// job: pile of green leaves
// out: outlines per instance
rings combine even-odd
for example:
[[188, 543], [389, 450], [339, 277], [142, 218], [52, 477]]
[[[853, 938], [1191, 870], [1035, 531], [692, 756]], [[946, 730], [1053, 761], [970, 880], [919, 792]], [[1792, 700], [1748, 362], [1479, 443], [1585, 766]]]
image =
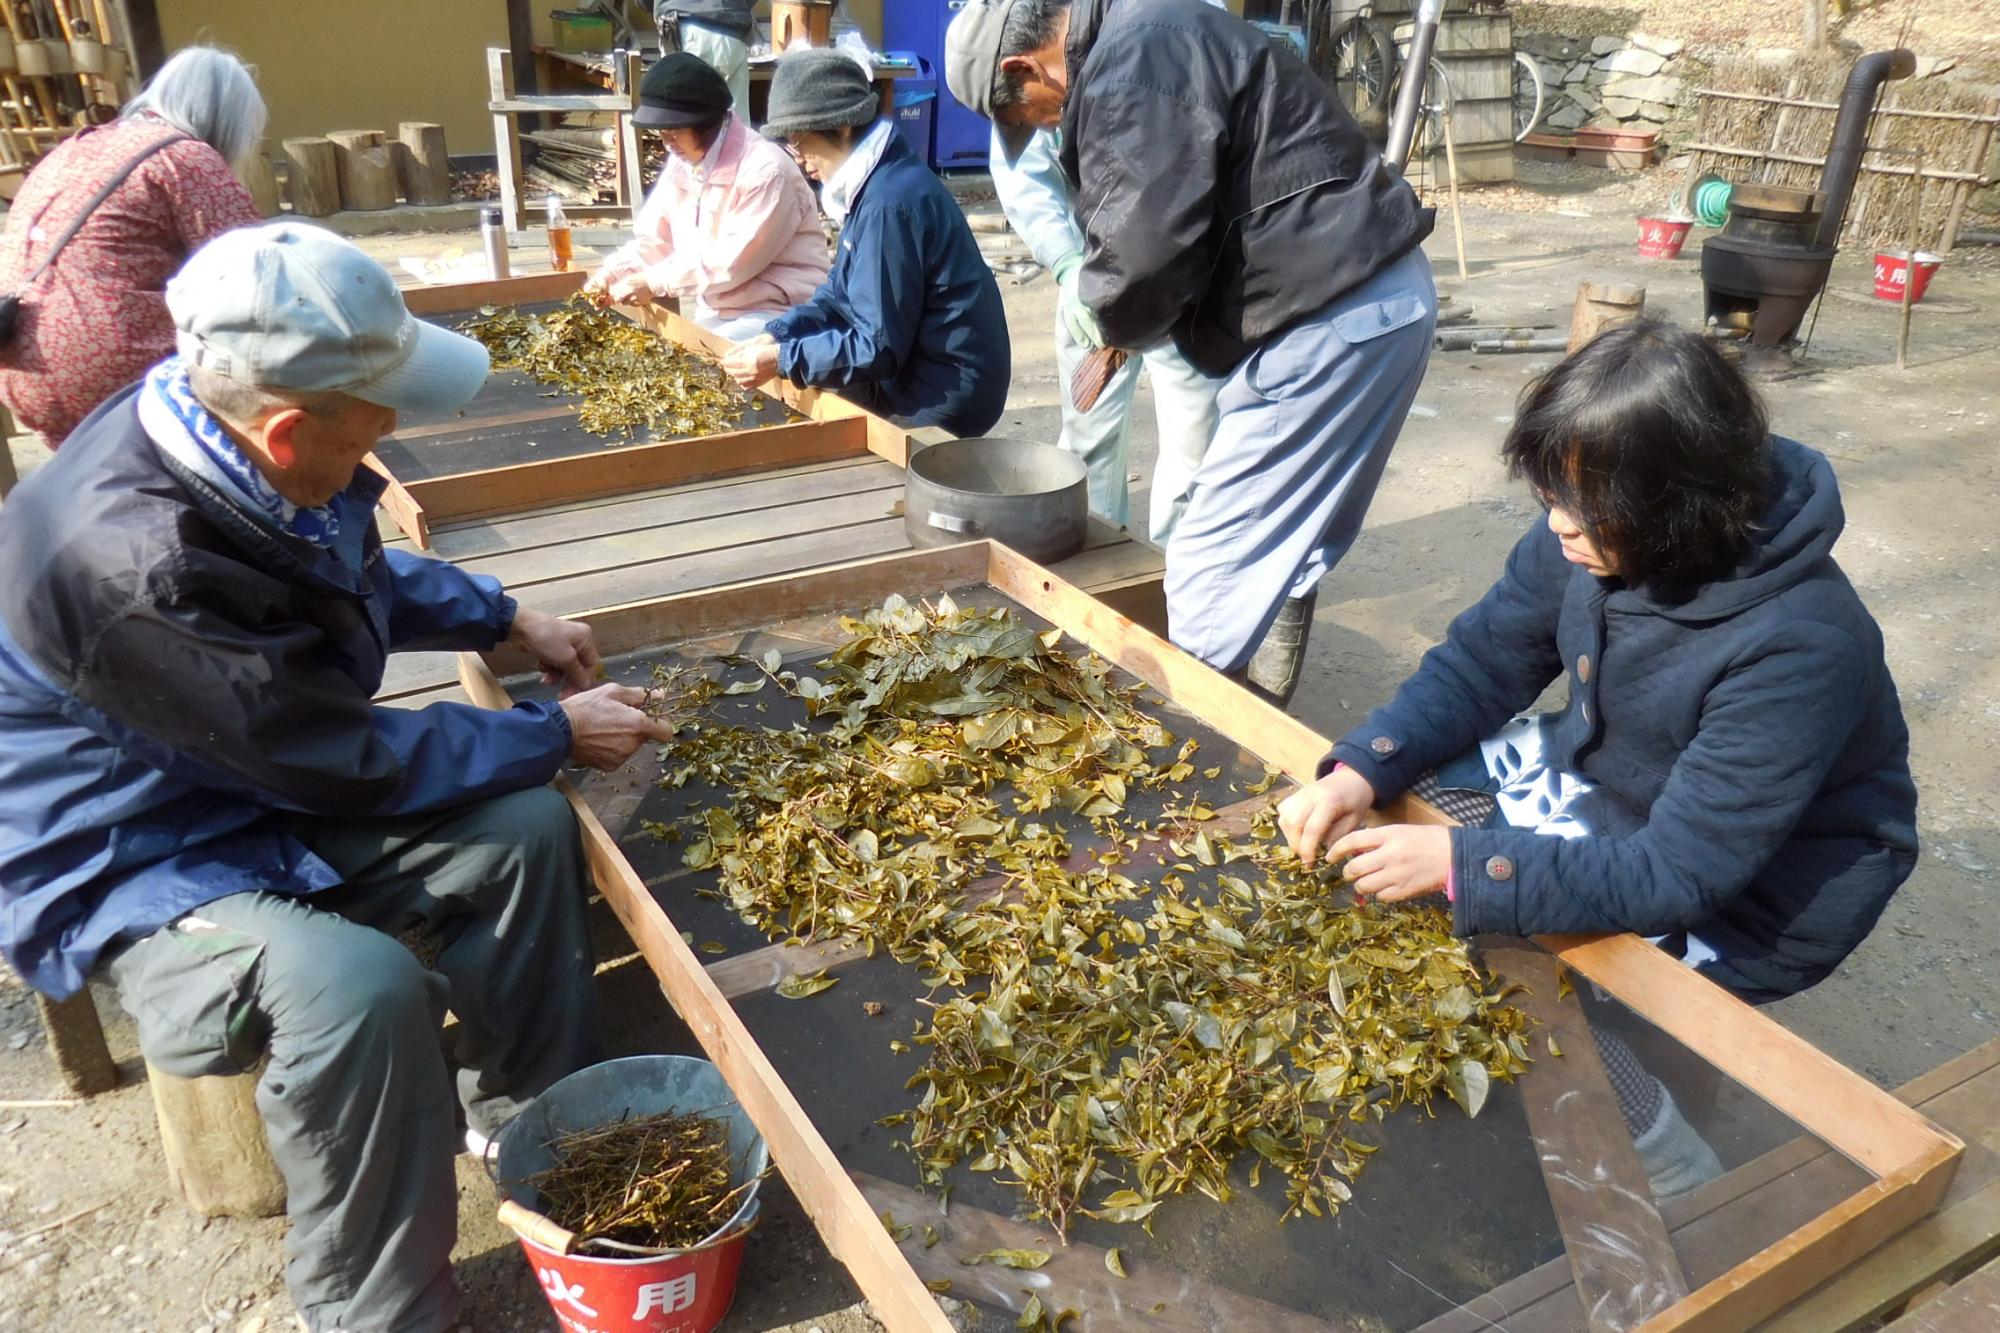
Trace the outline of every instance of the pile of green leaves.
[[[733, 792], [733, 803], [705, 810], [683, 856], [692, 868], [720, 867], [718, 891], [743, 918], [775, 937], [858, 942], [921, 968], [932, 1014], [913, 1039], [927, 1051], [917, 1106], [897, 1115], [925, 1183], [942, 1186], [953, 1166], [997, 1173], [1060, 1230], [1079, 1212], [1108, 1222], [1144, 1222], [1166, 1197], [1191, 1188], [1226, 1202], [1232, 1161], [1252, 1153], [1252, 1183], [1267, 1167], [1283, 1173], [1292, 1209], [1317, 1215], [1338, 1207], [1373, 1147], [1352, 1136], [1357, 1125], [1445, 1093], [1475, 1115], [1492, 1081], [1526, 1067], [1525, 1017], [1501, 1002], [1436, 907], [1362, 908], [1284, 849], [1269, 805], [1228, 818], [1176, 788], [1194, 775], [1195, 741], [1177, 742], [1098, 658], [1065, 655], [1058, 630], [1038, 633], [1007, 612], [916, 606], [894, 597], [880, 610], [841, 623], [851, 637], [810, 675], [786, 670], [774, 651], [724, 694], [776, 687], [804, 701], [811, 721], [789, 729], [695, 724], [670, 746], [667, 781]], [[1127, 812], [1137, 792], [1161, 792], [1165, 813], [1153, 824]], [[798, 978], [788, 995], [814, 995], [835, 978]], [[1092, 835], [1078, 847], [1062, 828]]]
[[556, 390], [582, 395], [579, 423], [594, 434], [631, 436], [642, 429], [661, 436], [697, 437], [731, 430], [749, 409], [750, 401], [718, 368], [619, 315], [600, 308], [580, 294], [554, 311], [539, 315], [516, 308], [486, 307], [461, 330], [487, 347], [495, 370], [519, 371]]

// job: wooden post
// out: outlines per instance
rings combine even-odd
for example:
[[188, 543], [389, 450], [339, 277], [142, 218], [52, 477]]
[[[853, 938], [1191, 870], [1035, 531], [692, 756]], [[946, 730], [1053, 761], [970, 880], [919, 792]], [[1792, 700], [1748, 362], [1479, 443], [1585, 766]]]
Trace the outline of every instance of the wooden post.
[[185, 1200], [200, 1216], [269, 1217], [284, 1211], [285, 1184], [269, 1152], [265, 1129], [253, 1097], [262, 1071], [232, 1076], [182, 1078], [162, 1072], [148, 1063], [147, 1069], [169, 1174]]
[[262, 216], [268, 218], [277, 216], [281, 211], [280, 197], [274, 169], [260, 142], [256, 149], [239, 167], [240, 178], [253, 197]]
[[[615, 116], [618, 158], [617, 185], [617, 201], [633, 208], [635, 218], [645, 198], [641, 146], [637, 129], [629, 112], [616, 112]], [[637, 104], [637, 91], [642, 72], [642, 62], [636, 52], [628, 52], [623, 68], [616, 70], [618, 90], [630, 97], [635, 108]]]
[[1914, 164], [1904, 283], [1896, 350], [1896, 367], [1900, 372], [1908, 369], [1907, 355], [1914, 296], [1917, 287], [1923, 177], [1924, 148], [1920, 145], [1912, 150]]
[[397, 201], [397, 180], [395, 166], [385, 145], [383, 132], [375, 130], [331, 132], [327, 137], [335, 151], [340, 202], [343, 209], [359, 211], [376, 211], [394, 207]]
[[1575, 300], [1567, 351], [1573, 353], [1606, 329], [1637, 320], [1643, 313], [1646, 291], [1644, 287], [1619, 286], [1592, 282], [1580, 283]]
[[[514, 114], [497, 110], [493, 114], [497, 173], [503, 222], [510, 235], [524, 231], [526, 226], [521, 197], [523, 164], [519, 122]], [[516, 91], [515, 73], [508, 50], [488, 48], [489, 91], [493, 102], [512, 101]]]
[[[118, 1072], [110, 1054], [92, 997], [87, 990], [59, 1002], [37, 994], [37, 1005], [52, 1058], [68, 1089], [77, 1096], [91, 1096], [114, 1089], [118, 1082]], [[0, 452], [5, 450], [4, 442], [0, 442]]]
[[324, 137], [285, 138], [283, 148], [289, 167], [286, 196], [294, 213], [301, 216], [322, 217], [338, 211], [340, 206], [337, 157], [334, 145]]
[[[1992, 117], [2000, 116], [2000, 98], [1988, 99], [1984, 110], [1988, 118], [1974, 133], [1969, 153], [1964, 165], [1965, 171], [1975, 173], [1983, 171], [1994, 133]], [[1948, 255], [1955, 245], [1972, 190], [1972, 183], [1962, 179], [1957, 183], [1940, 238], [1939, 253]]]
[[397, 143], [393, 146], [398, 175], [404, 196], [411, 205], [440, 205], [448, 203], [451, 197], [451, 172], [444, 131], [441, 125], [416, 122], [402, 122], [399, 126]]
[[1442, 105], [1441, 115], [1446, 154], [1448, 198], [1454, 227], [1455, 249], [1458, 274], [1461, 281], [1469, 280], [1462, 216], [1460, 207], [1451, 102], [1448, 94]]

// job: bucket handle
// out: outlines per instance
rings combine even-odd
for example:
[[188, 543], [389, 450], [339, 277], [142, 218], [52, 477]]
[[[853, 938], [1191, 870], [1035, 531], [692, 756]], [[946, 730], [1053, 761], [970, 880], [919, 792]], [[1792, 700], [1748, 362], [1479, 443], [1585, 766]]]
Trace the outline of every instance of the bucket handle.
[[519, 1236], [555, 1253], [565, 1256], [572, 1254], [577, 1238], [574, 1232], [564, 1229], [542, 1214], [537, 1213], [511, 1198], [500, 1202], [496, 1215], [499, 1222]]
[[962, 535], [976, 535], [980, 530], [980, 525], [974, 520], [956, 515], [934, 511], [929, 514], [928, 522], [931, 527]]

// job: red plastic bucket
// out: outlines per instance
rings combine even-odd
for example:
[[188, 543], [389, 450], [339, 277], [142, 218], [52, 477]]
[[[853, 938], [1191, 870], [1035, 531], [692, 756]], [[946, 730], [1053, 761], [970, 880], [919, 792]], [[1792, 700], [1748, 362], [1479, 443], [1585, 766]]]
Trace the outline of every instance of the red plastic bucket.
[[1638, 219], [1639, 233], [1637, 251], [1641, 258], [1670, 260], [1679, 257], [1693, 222], [1656, 217], [1642, 217]]
[[[1907, 251], [1879, 251], [1875, 257], [1874, 274], [1874, 293], [1877, 298], [1902, 303], [1909, 268]], [[1943, 256], [1919, 250], [1917, 256], [1915, 284], [1911, 296], [1912, 303], [1921, 302], [1931, 279], [1941, 264]]]
[[496, 1172], [509, 1207], [501, 1219], [513, 1227], [550, 1307], [566, 1333], [711, 1333], [731, 1308], [746, 1241], [759, 1209], [753, 1184], [735, 1216], [693, 1249], [656, 1253], [593, 1247], [593, 1252], [564, 1252], [564, 1234], [539, 1215], [537, 1194], [522, 1182], [554, 1163], [548, 1145], [563, 1134], [610, 1124], [622, 1118], [671, 1111], [709, 1115], [728, 1124], [734, 1179], [739, 1184], [761, 1177], [769, 1161], [764, 1143], [712, 1063], [690, 1057], [661, 1055], [612, 1060], [580, 1071], [554, 1084], [505, 1127], [498, 1138]]

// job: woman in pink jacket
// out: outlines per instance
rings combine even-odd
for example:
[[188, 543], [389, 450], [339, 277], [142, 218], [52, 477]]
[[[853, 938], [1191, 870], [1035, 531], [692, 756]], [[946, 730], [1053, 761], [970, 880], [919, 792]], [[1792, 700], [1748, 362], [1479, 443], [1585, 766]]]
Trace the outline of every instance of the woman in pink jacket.
[[816, 202], [805, 176], [783, 148], [760, 135], [731, 113], [730, 89], [715, 71], [695, 56], [678, 51], [661, 57], [644, 74], [634, 124], [660, 133], [669, 152], [664, 168], [635, 222], [635, 239], [611, 254], [587, 289], [622, 304], [646, 304], [656, 297], [679, 298], [683, 315], [735, 342], [757, 335], [768, 320], [807, 300], [829, 274], [830, 261]]

